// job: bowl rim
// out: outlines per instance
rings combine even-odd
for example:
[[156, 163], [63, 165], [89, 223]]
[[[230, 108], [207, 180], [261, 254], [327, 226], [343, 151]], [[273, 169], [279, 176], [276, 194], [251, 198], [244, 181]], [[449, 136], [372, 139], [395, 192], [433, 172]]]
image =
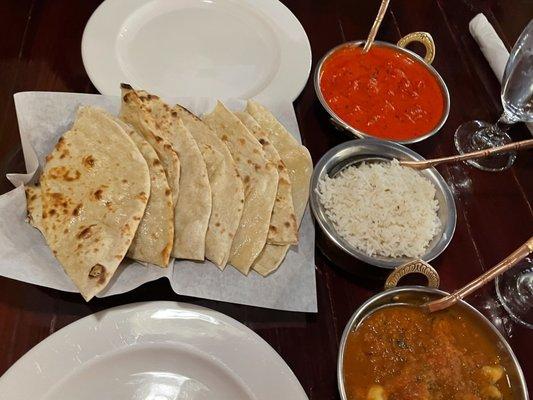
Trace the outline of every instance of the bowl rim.
[[443, 126], [447, 120], [449, 115], [451, 101], [448, 87], [442, 77], [433, 66], [425, 62], [423, 58], [411, 50], [396, 45], [392, 43], [380, 41], [373, 42], [379, 46], [392, 48], [413, 58], [427, 68], [430, 73], [434, 76], [441, 87], [444, 99], [444, 111], [438, 124], [430, 131], [423, 135], [414, 138], [403, 140], [398, 140], [387, 138], [381, 138], [355, 128], [347, 123], [332, 110], [327, 103], [322, 93], [320, 86], [320, 80], [323, 65], [328, 58], [339, 49], [350, 46], [359, 46], [364, 43], [364, 40], [357, 40], [342, 43], [329, 50], [318, 62], [315, 68], [313, 80], [315, 92], [321, 104], [328, 114], [336, 126], [348, 131], [357, 137], [362, 138], [368, 137], [403, 144], [409, 144], [422, 141], [436, 134]]
[[[414, 160], [419, 161], [425, 160], [422, 156], [410, 149], [398, 143], [371, 138], [351, 140], [340, 144], [327, 151], [315, 165], [310, 184], [310, 207], [314, 217], [323, 232], [329, 240], [335, 244], [336, 248], [352, 257], [381, 269], [391, 270], [405, 263], [413, 260], [413, 258], [404, 257], [380, 259], [368, 255], [351, 245], [337, 233], [331, 222], [323, 215], [321, 203], [316, 192], [319, 181], [323, 174], [328, 163], [332, 157], [346, 149], [368, 145], [397, 150]], [[440, 255], [449, 245], [454, 235], [457, 222], [457, 211], [454, 197], [448, 184], [435, 168], [427, 168], [424, 173], [432, 175], [433, 179], [429, 178], [436, 190], [441, 192], [446, 201], [448, 214], [448, 218], [440, 233], [441, 240], [432, 250], [437, 249], [433, 254], [428, 251], [419, 259], [427, 262], [431, 261]], [[385, 157], [376, 150], [375, 157]]]
[[[406, 286], [401, 286], [382, 291], [372, 296], [365, 301], [356, 309], [347, 322], [343, 331], [339, 345], [339, 350], [337, 360], [337, 383], [340, 396], [342, 400], [348, 400], [346, 394], [344, 386], [344, 356], [347, 339], [349, 334], [353, 327], [354, 323], [368, 306], [386, 296], [407, 292], [430, 293], [445, 296], [449, 294], [448, 292], [438, 289], [425, 286], [411, 285]], [[529, 400], [529, 396], [527, 387], [527, 383], [520, 364], [513, 350], [505, 338], [489, 319], [473, 306], [464, 300], [458, 300], [457, 303], [466, 308], [482, 321], [487, 328], [497, 337], [502, 345], [504, 350], [509, 355], [517, 373], [517, 377], [522, 385], [521, 390], [522, 400]], [[371, 310], [361, 317], [361, 321], [372, 312]]]

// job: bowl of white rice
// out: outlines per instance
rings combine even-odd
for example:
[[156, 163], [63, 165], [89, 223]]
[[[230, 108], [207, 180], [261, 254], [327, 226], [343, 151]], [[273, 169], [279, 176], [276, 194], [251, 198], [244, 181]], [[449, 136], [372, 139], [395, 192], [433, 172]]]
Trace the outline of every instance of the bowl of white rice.
[[448, 186], [436, 169], [432, 168], [421, 171], [399, 165], [398, 160], [424, 160], [420, 155], [400, 144], [372, 139], [362, 139], [343, 143], [328, 151], [316, 165], [311, 182], [310, 203], [315, 219], [329, 241], [342, 251], [366, 263], [383, 268], [392, 269], [413, 259], [432, 260], [442, 253], [451, 241], [456, 226], [456, 211], [454, 199]]

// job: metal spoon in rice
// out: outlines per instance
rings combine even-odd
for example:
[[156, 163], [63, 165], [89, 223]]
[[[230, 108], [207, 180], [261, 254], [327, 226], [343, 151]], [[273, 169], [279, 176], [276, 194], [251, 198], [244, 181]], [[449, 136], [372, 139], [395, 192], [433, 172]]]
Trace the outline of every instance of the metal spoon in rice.
[[487, 157], [498, 154], [503, 153], [528, 149], [533, 147], [533, 139], [530, 139], [521, 141], [487, 149], [458, 155], [421, 161], [413, 161], [403, 160], [399, 161], [400, 165], [420, 170], [426, 169], [444, 163], [451, 163], [473, 159], [477, 159]]

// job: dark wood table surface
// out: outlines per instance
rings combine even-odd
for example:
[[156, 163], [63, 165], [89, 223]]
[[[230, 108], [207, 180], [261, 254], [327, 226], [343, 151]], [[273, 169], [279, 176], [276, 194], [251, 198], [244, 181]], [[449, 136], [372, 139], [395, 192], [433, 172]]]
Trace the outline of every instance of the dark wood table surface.
[[[319, 314], [291, 313], [177, 296], [165, 279], [144, 285], [129, 293], [85, 303], [79, 295], [60, 292], [0, 277], [0, 375], [36, 344], [60, 328], [84, 316], [106, 308], [137, 301], [170, 300], [190, 302], [216, 309], [241, 321], [260, 335], [281, 355], [297, 376], [310, 399], [338, 399], [336, 380], [336, 363], [339, 340], [345, 324], [355, 309], [366, 299], [381, 290], [383, 280], [351, 276], [334, 267], [317, 249], [316, 265]], [[509, 48], [533, 14], [533, 0], [393, 0], [378, 35], [379, 39], [394, 42], [411, 31], [428, 31], [433, 35], [437, 49], [434, 65], [448, 85], [451, 97], [451, 111], [447, 122], [440, 133], [412, 148], [427, 158], [455, 153], [452, 141], [455, 128], [461, 123], [476, 118], [495, 121], [502, 110], [499, 84], [468, 30], [468, 21], [479, 12], [484, 13]], [[97, 0], [72, 1], [68, 0], [2, 0], [0, 6], [0, 193], [13, 189], [4, 177], [6, 172], [23, 172], [23, 161], [12, 94], [21, 91], [35, 90], [97, 93], [82, 66], [80, 46], [83, 29], [90, 15], [99, 4]], [[442, 289], [450, 291], [478, 275], [512, 251], [533, 233], [533, 159], [531, 151], [520, 154], [514, 167], [502, 173], [483, 172], [462, 164], [438, 167], [441, 173], [452, 188], [458, 211], [457, 229], [449, 248], [432, 263], [440, 272]], [[286, 4], [300, 20], [310, 39], [314, 64], [330, 48], [345, 41], [365, 38], [377, 10], [379, 1], [329, 0], [286, 0]], [[331, 147], [348, 139], [333, 129], [318, 102], [310, 79], [295, 105], [303, 139], [315, 162]], [[512, 323], [498, 304], [493, 285], [468, 299], [494, 322], [508, 338], [522, 365], [529, 386], [533, 388], [533, 360], [532, 331]], [[531, 136], [523, 125], [518, 125], [510, 132], [515, 140], [525, 139]]]

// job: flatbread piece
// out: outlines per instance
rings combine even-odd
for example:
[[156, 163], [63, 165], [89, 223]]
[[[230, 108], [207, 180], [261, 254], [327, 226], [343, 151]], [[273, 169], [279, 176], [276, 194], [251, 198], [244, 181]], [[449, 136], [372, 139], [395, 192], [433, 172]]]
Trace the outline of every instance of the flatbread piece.
[[214, 110], [203, 119], [213, 130], [222, 141], [226, 143], [235, 162], [244, 185], [244, 207], [238, 230], [233, 241], [229, 263], [244, 274], [248, 274], [253, 263], [265, 245], [269, 229], [269, 223], [276, 196], [278, 180], [278, 174], [275, 166], [266, 159], [261, 145], [236, 116], [219, 101]]
[[40, 180], [42, 193], [42, 225], [47, 244], [87, 301], [107, 285], [129, 248], [145, 209], [150, 191], [150, 176], [146, 162], [132, 140], [116, 122], [105, 111], [92, 107], [81, 107], [71, 130], [62, 136], [53, 150], [46, 158], [46, 164]]
[[189, 131], [196, 142], [206, 165], [212, 198], [212, 209], [205, 240], [205, 253], [207, 258], [220, 268], [224, 268], [228, 261], [234, 236], [238, 228], [242, 213], [244, 200], [243, 184], [238, 174], [235, 163], [227, 147], [205, 123], [192, 113], [180, 105], [175, 105], [173, 109]]
[[290, 178], [286, 167], [275, 148], [270, 141], [267, 131], [260, 126], [255, 119], [248, 114], [243, 112], [236, 112], [235, 114], [261, 144], [267, 159], [277, 167], [278, 175], [278, 183], [276, 197], [270, 221], [267, 243], [276, 245], [295, 244], [298, 242], [298, 226], [294, 212]]
[[[299, 144], [296, 140], [277, 119], [273, 116], [271, 112], [257, 102], [249, 101], [245, 111], [251, 115], [268, 133], [271, 142], [279, 153], [280, 157], [286, 166], [291, 180], [292, 190], [292, 195], [296, 217], [299, 225], [303, 216], [306, 206], [309, 194], [309, 184], [313, 168], [312, 161], [308, 149]], [[275, 271], [279, 266], [285, 257], [290, 246], [286, 245], [282, 246], [267, 245], [262, 252], [253, 265], [253, 269], [263, 276], [265, 276]]]
[[179, 193], [180, 167], [180, 162], [178, 156], [168, 141], [161, 136], [160, 129], [154, 119], [144, 107], [141, 100], [131, 86], [122, 83], [121, 87], [122, 91], [122, 100], [119, 118], [129, 124], [142, 135], [155, 150], [163, 166], [171, 192], [173, 205], [176, 205]]
[[174, 231], [173, 216], [174, 214], [171, 191], [162, 165], [157, 154], [150, 144], [132, 127], [116, 117], [115, 120], [131, 138], [141, 153], [147, 164], [150, 176], [150, 194], [144, 214], [126, 256], [135, 260], [152, 264], [167, 268], [173, 243]]
[[152, 115], [155, 120], [156, 126], [160, 127], [159, 134], [170, 143], [180, 160], [180, 188], [176, 205], [174, 220], [175, 226], [172, 256], [176, 258], [204, 261], [205, 255], [205, 239], [211, 214], [212, 198], [206, 165], [196, 142], [175, 111], [171, 110], [171, 108], [157, 96], [150, 95], [144, 91], [137, 91], [138, 97], [146, 110]]

